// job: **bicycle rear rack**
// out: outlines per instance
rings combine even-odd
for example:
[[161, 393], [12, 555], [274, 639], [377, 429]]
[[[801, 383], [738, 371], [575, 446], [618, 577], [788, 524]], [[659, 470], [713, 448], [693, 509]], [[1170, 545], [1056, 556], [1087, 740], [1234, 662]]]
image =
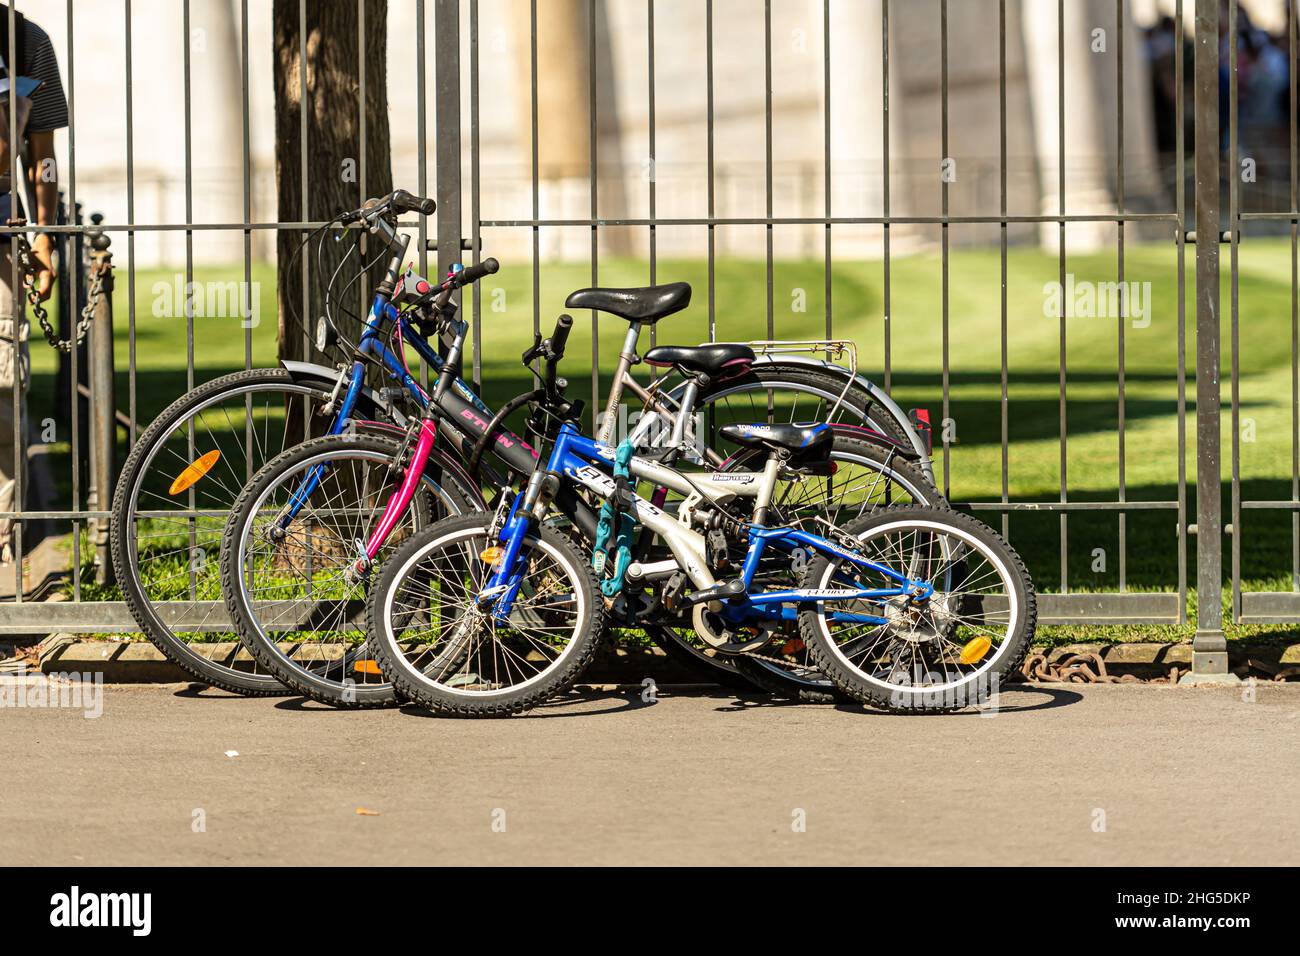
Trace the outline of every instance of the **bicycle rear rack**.
[[842, 339], [801, 339], [799, 340], [758, 340], [745, 342], [759, 355], [773, 355], [795, 353], [806, 353], [824, 355], [827, 361], [833, 364], [838, 362], [847, 355], [847, 374], [844, 386], [839, 396], [825, 415], [828, 420], [832, 418], [843, 403], [856, 378], [857, 370], [857, 349], [854, 341]]

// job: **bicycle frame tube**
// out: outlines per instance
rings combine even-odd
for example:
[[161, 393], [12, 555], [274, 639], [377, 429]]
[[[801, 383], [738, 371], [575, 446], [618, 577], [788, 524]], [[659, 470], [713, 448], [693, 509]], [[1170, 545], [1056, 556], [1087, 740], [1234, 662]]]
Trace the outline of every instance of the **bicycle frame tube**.
[[409, 466], [406, 470], [401, 484], [395, 493], [389, 498], [379, 522], [365, 546], [366, 559], [372, 560], [409, 506], [419, 485], [436, 437], [436, 426], [426, 418], [421, 421], [420, 430]]
[[[781, 605], [864, 600], [882, 602], [902, 595], [922, 601], [934, 592], [929, 582], [911, 578], [861, 556], [821, 536], [797, 528], [749, 526], [749, 548], [741, 574], [747, 593], [723, 604], [725, 616], [767, 619], [793, 617], [798, 611]], [[857, 567], [877, 571], [898, 585], [890, 588], [797, 588], [749, 594], [762, 554], [769, 544], [787, 552], [803, 547], [841, 559]], [[753, 497], [760, 506], [769, 499], [779, 471], [773, 458], [762, 473], [686, 475], [655, 462], [633, 457], [628, 465], [631, 475], [696, 498]], [[609, 499], [616, 487], [610, 475], [615, 450], [581, 434], [568, 422], [559, 431], [544, 473], [565, 477]], [[505, 621], [522, 575], [521, 556], [537, 500], [532, 489], [542, 483], [534, 479], [527, 495], [518, 496], [501, 537], [506, 546], [479, 598], [481, 602], [494, 601], [493, 616]], [[664, 539], [678, 564], [697, 588], [706, 589], [717, 583], [708, 567], [703, 536], [653, 503], [633, 494], [631, 503], [637, 521]], [[837, 619], [886, 624], [886, 619], [870, 615], [837, 613]]]

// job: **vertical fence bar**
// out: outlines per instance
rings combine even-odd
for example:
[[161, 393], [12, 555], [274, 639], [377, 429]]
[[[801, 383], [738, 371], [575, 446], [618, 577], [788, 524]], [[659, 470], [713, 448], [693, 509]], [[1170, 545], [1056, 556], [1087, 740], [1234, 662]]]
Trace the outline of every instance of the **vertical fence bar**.
[[[1297, 71], [1292, 69], [1289, 76], [1288, 89], [1289, 138], [1288, 142], [1289, 166], [1289, 189], [1291, 277], [1291, 453], [1292, 587], [1293, 591], [1300, 591], [1300, 508], [1293, 506], [1300, 505], [1300, 302], [1297, 291], [1300, 274], [1298, 255], [1297, 204], [1300, 200], [1298, 174], [1297, 139]], [[1297, 24], [1295, 0], [1287, 0], [1287, 23], [1289, 62], [1295, 64], [1297, 57]]]
[[[368, 164], [367, 83], [368, 67], [366, 55], [366, 0], [357, 0], [357, 11], [358, 137], [357, 145], [358, 171], [357, 181], [358, 191], [358, 205], [363, 204], [367, 198]], [[357, 316], [365, 316], [368, 311], [370, 290], [365, 283], [358, 282], [356, 287], [357, 305]], [[367, 261], [369, 249], [369, 234], [364, 230], [358, 240], [362, 263]]]
[[[415, 55], [417, 115], [417, 193], [421, 196], [429, 196], [427, 142], [428, 135], [427, 114], [426, 66], [427, 62], [425, 0], [415, 0]], [[426, 216], [420, 215], [418, 220], [416, 261], [421, 275], [428, 276], [429, 252], [428, 220]], [[419, 362], [421, 385], [427, 391], [429, 387], [429, 364], [421, 357]], [[478, 344], [476, 340], [472, 346], [475, 375], [479, 358]]]
[[[1058, 160], [1057, 173], [1059, 226], [1058, 271], [1059, 288], [1065, 290], [1067, 281], [1066, 258], [1065, 93], [1064, 87], [1065, 79], [1065, 0], [1058, 0], [1058, 104]], [[1058, 384], [1059, 396], [1058, 423], [1060, 498], [1062, 505], [1068, 501], [1067, 400], [1066, 374], [1067, 364], [1067, 338], [1066, 317], [1070, 307], [1063, 301], [1059, 322], [1058, 343], [1059, 363]], [[1059, 517], [1060, 551], [1060, 593], [1068, 593], [1068, 526], [1067, 511], [1062, 509]]]
[[[1005, 506], [1009, 501], [1009, 408], [1008, 369], [1009, 347], [1008, 324], [1008, 269], [1007, 174], [1007, 75], [1006, 0], [999, 0], [999, 208], [1001, 220], [999, 231], [1000, 286], [1000, 432], [1001, 501]], [[1002, 535], [1009, 540], [1009, 510], [1004, 510], [1001, 515]]]
[[[1124, 153], [1125, 142], [1124, 79], [1124, 0], [1116, 0], [1115, 13], [1116, 45], [1116, 184], [1118, 220], [1117, 225], [1117, 280], [1119, 291], [1119, 315], [1117, 319], [1117, 408], [1118, 502], [1123, 503], [1126, 499], [1126, 331], [1129, 305], [1125, 281], [1125, 176]], [[1126, 512], [1120, 511], [1118, 515], [1118, 584], [1121, 594], [1127, 590]]]
[[823, 117], [823, 165], [824, 215], [827, 220], [823, 231], [824, 270], [824, 333], [827, 338], [833, 337], [832, 307], [832, 227], [830, 221], [832, 214], [832, 188], [831, 105], [832, 87], [830, 34], [831, 30], [830, 11], [830, 0], [823, 0], [823, 84], [824, 88]]
[[[417, 134], [417, 195], [428, 196], [427, 128], [426, 43], [425, 0], [415, 0], [415, 47]], [[421, 215], [418, 222], [416, 259], [420, 274], [428, 276], [428, 228], [427, 217]], [[427, 364], [422, 357], [420, 361], [422, 380], [427, 389], [428, 377]]]
[[[132, 80], [133, 65], [132, 22], [131, 0], [124, 0], [125, 90], [126, 194], [127, 222], [133, 225], [135, 221], [134, 149], [133, 128], [134, 110]], [[134, 446], [137, 432], [136, 335], [135, 242], [135, 230], [127, 231], [128, 319], [128, 406], [129, 422], [128, 450]]]
[[[655, 0], [647, 0], [647, 23], [648, 45], [647, 79], [648, 93], [648, 146], [649, 158], [648, 175], [649, 257], [649, 285], [654, 286], [657, 282], [657, 239], [656, 216], [657, 204], [656, 188], [657, 176], [656, 153], [655, 46]], [[652, 348], [657, 342], [657, 324], [650, 324], [650, 343]]]
[[[774, 316], [774, 228], [772, 220], [774, 215], [773, 180], [772, 25], [771, 0], [764, 0], [764, 111], [765, 133], [765, 197], [766, 279], [767, 339], [775, 339]], [[771, 410], [771, 401], [769, 397], [769, 414]]]
[[[532, 244], [532, 302], [534, 335], [540, 334], [540, 226], [536, 225], [540, 217], [539, 126], [538, 53], [538, 17], [537, 0], [530, 0], [530, 69], [531, 171], [533, 228], [531, 236]], [[593, 324], [593, 337], [595, 332]]]
[[1196, 308], [1197, 560], [1197, 628], [1193, 645], [1193, 669], [1183, 680], [1229, 679], [1226, 644], [1222, 628], [1222, 536], [1220, 403], [1219, 256], [1220, 177], [1219, 126], [1219, 0], [1195, 0], [1194, 112], [1195, 120], [1196, 232]]
[[1239, 325], [1238, 246], [1240, 197], [1238, 172], [1239, 168], [1237, 47], [1237, 2], [1231, 0], [1229, 7], [1229, 83], [1229, 149], [1228, 178], [1230, 246], [1230, 405], [1231, 434], [1230, 503], [1230, 547], [1230, 607], [1232, 620], [1239, 620], [1241, 611], [1240, 542], [1241, 538], [1240, 423], [1240, 350]]
[[[358, 118], [358, 205], [363, 204], [367, 197], [368, 150], [367, 95], [368, 66], [365, 52], [367, 31], [366, 12], [366, 0], [357, 0], [357, 26]], [[365, 315], [368, 304], [369, 290], [364, 288], [364, 283], [358, 283], [359, 302], [361, 306], [360, 315]], [[363, 262], [364, 256], [366, 235], [362, 235]]]
[[[299, 60], [299, 81], [300, 175], [301, 188], [300, 197], [300, 220], [305, 223], [312, 220], [310, 206], [308, 138], [309, 134], [309, 107], [306, 0], [299, 0], [298, 18]], [[301, 313], [305, 318], [302, 330], [302, 356], [312, 356], [310, 331], [314, 321], [310, 299], [311, 283], [311, 243], [304, 243], [302, 249], [301, 281], [302, 307]]]
[[1183, 0], [1177, 0], [1175, 11], [1175, 98], [1176, 208], [1177, 213], [1176, 242], [1177, 266], [1177, 523], [1176, 529], [1179, 603], [1179, 625], [1187, 624], [1188, 579], [1187, 556], [1187, 488], [1186, 455], [1187, 410], [1186, 405], [1186, 250], [1187, 212], [1186, 208], [1185, 77], [1184, 17]]
[[[76, 331], [78, 324], [78, 277], [81, 271], [75, 256], [84, 249], [80, 236], [69, 236], [63, 249], [75, 265], [65, 271], [70, 281], [63, 293], [69, 296], [70, 306], [67, 312], [71, 338], [69, 387], [70, 391], [71, 429], [70, 439], [71, 451], [72, 505], [74, 512], [81, 510], [81, 407], [79, 391], [81, 350]], [[68, 132], [69, 154], [67, 223], [77, 223], [75, 158], [76, 154], [75, 119], [75, 51], [71, 1], [67, 6], [67, 62], [68, 80], [67, 98], [69, 121]], [[81, 601], [82, 520], [74, 518], [72, 524], [72, 575], [74, 600]], [[108, 492], [96, 485], [95, 444], [92, 431], [87, 434], [91, 464], [89, 484], [95, 500], [87, 502], [96, 510], [106, 510]], [[88, 401], [87, 412], [93, 423], [95, 412]], [[87, 380], [92, 389], [92, 402], [94, 384], [88, 368]], [[94, 361], [87, 350], [88, 363]], [[86, 524], [85, 528], [88, 533], [93, 530]], [[25, 469], [19, 469], [20, 476]]]
[[[482, 258], [481, 215], [480, 197], [481, 185], [479, 118], [479, 0], [470, 0], [470, 64], [471, 194], [471, 238], [473, 262], [477, 264]], [[482, 312], [483, 290], [477, 282], [473, 289], [473, 301], [472, 318], [473, 382], [476, 390], [482, 390]]]
[[[16, 514], [25, 510], [25, 444], [22, 425], [24, 411], [21, 375], [22, 358], [20, 324], [27, 306], [22, 291], [18, 257], [12, 254], [12, 243], [10, 259], [12, 299], [11, 317], [12, 321], [12, 367], [15, 371], [12, 387], [13, 421], [12, 425], [13, 471], [14, 490], [10, 507]], [[24, 598], [22, 533], [24, 524], [21, 518], [16, 517], [10, 522], [15, 582], [15, 600], [21, 602]], [[10, 3], [4, 13], [8, 18], [8, 48], [5, 52], [5, 62], [11, 64], [16, 61], [16, 4]], [[18, 143], [17, 127], [16, 84], [10, 83], [8, 93], [9, 143]], [[19, 182], [17, 149], [11, 149], [9, 170], [11, 203], [16, 206]], [[73, 375], [73, 407], [75, 411], [77, 399]], [[74, 555], [74, 569], [77, 563]]]
[[714, 108], [714, 54], [713, 31], [713, 0], [706, 0], [706, 80], [707, 196], [708, 244], [707, 254], [708, 308], [708, 337], [710, 342], [716, 341], [715, 287], [716, 232], [715, 213], [716, 188], [715, 177]]
[[436, 150], [438, 263], [440, 276], [461, 259], [462, 229], [461, 195], [460, 65], [459, 20], [460, 0], [434, 0], [436, 73], [435, 90], [435, 120], [438, 131]]
[[[252, 219], [250, 85], [249, 70], [249, 19], [248, 0], [240, 0], [242, 143], [242, 210], [244, 222], [243, 236], [244, 284], [241, 297], [243, 308], [241, 323], [244, 327], [245, 349], [244, 368], [252, 368], [253, 348], [252, 297], [253, 293], [252, 268]], [[245, 482], [251, 482], [255, 470], [253, 398], [250, 392], [245, 399], [246, 418], [245, 423]], [[311, 314], [303, 313], [309, 325]]]
[[891, 344], [892, 334], [891, 269], [891, 240], [890, 99], [889, 79], [890, 43], [889, 10], [891, 0], [882, 0], [882, 37], [882, 178], [883, 182], [882, 213], [883, 220], [882, 231], [883, 287], [882, 286], [884, 388], [887, 395], [892, 390], [892, 361]]
[[945, 497], [951, 497], [950, 480], [950, 430], [947, 423], [951, 420], [950, 391], [950, 310], [949, 267], [950, 263], [949, 184], [947, 165], [950, 161], [949, 140], [948, 4], [947, 0], [940, 0], [940, 42], [941, 178], [941, 211], [943, 220], [941, 226], [941, 372], [943, 473], [942, 488]]
[[[194, 323], [194, 267], [193, 198], [191, 36], [190, 0], [184, 0], [182, 17], [184, 37], [184, 175], [185, 235], [185, 302], [187, 345], [186, 391], [194, 389], [195, 330]], [[188, 593], [190, 600], [197, 600], [197, 522], [193, 516], [197, 506], [195, 489], [191, 487], [186, 492], [190, 515], [188, 520], [189, 536], [189, 549], [187, 555], [188, 579]], [[188, 460], [193, 461], [195, 457], [195, 438], [194, 421], [192, 416], [187, 422]]]
[[[599, 286], [598, 167], [597, 57], [596, 32], [596, 0], [588, 0], [588, 30], [589, 86], [590, 216], [591, 286]], [[591, 409], [594, 434], [600, 434], [599, 343], [599, 316], [594, 308], [591, 312], [592, 318], [592, 397]], [[616, 431], [610, 431], [610, 436], [616, 435]]]

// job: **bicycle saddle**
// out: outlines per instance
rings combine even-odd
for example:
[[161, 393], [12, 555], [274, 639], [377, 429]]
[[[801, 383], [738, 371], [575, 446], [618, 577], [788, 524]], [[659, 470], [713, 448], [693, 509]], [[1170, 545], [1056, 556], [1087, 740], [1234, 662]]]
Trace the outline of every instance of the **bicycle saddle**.
[[755, 354], [749, 346], [741, 343], [713, 343], [694, 347], [678, 346], [660, 346], [650, 349], [643, 358], [647, 364], [659, 367], [680, 367], [690, 372], [716, 373], [727, 367], [747, 366], [755, 360]]
[[792, 460], [813, 461], [828, 457], [833, 443], [833, 431], [830, 425], [822, 423], [801, 424], [797, 423], [753, 424], [731, 423], [718, 430], [721, 436], [737, 444], [747, 447], [760, 447], [772, 451], [777, 450], [789, 452]]
[[566, 308], [577, 309], [592, 309], [609, 313], [630, 321], [652, 324], [664, 317], [686, 308], [689, 304], [691, 296], [691, 286], [684, 282], [640, 288], [591, 288], [575, 291], [566, 298]]

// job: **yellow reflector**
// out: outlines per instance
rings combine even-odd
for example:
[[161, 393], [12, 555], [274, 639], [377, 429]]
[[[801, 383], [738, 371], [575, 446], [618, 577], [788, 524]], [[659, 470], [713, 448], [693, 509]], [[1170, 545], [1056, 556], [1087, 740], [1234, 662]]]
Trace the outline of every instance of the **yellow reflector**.
[[221, 457], [220, 450], [213, 450], [205, 454], [188, 466], [178, 475], [169, 488], [169, 495], [176, 495], [190, 488], [208, 473]]
[[496, 564], [501, 558], [503, 554], [503, 549], [498, 546], [489, 546], [483, 550], [480, 554], [481, 559], [490, 565]]
[[372, 675], [381, 675], [381, 670], [375, 661], [371, 659], [359, 659], [354, 662], [354, 672]]
[[991, 641], [986, 637], [981, 636], [972, 639], [963, 647], [958, 659], [963, 664], [973, 664], [981, 661], [991, 648]]

